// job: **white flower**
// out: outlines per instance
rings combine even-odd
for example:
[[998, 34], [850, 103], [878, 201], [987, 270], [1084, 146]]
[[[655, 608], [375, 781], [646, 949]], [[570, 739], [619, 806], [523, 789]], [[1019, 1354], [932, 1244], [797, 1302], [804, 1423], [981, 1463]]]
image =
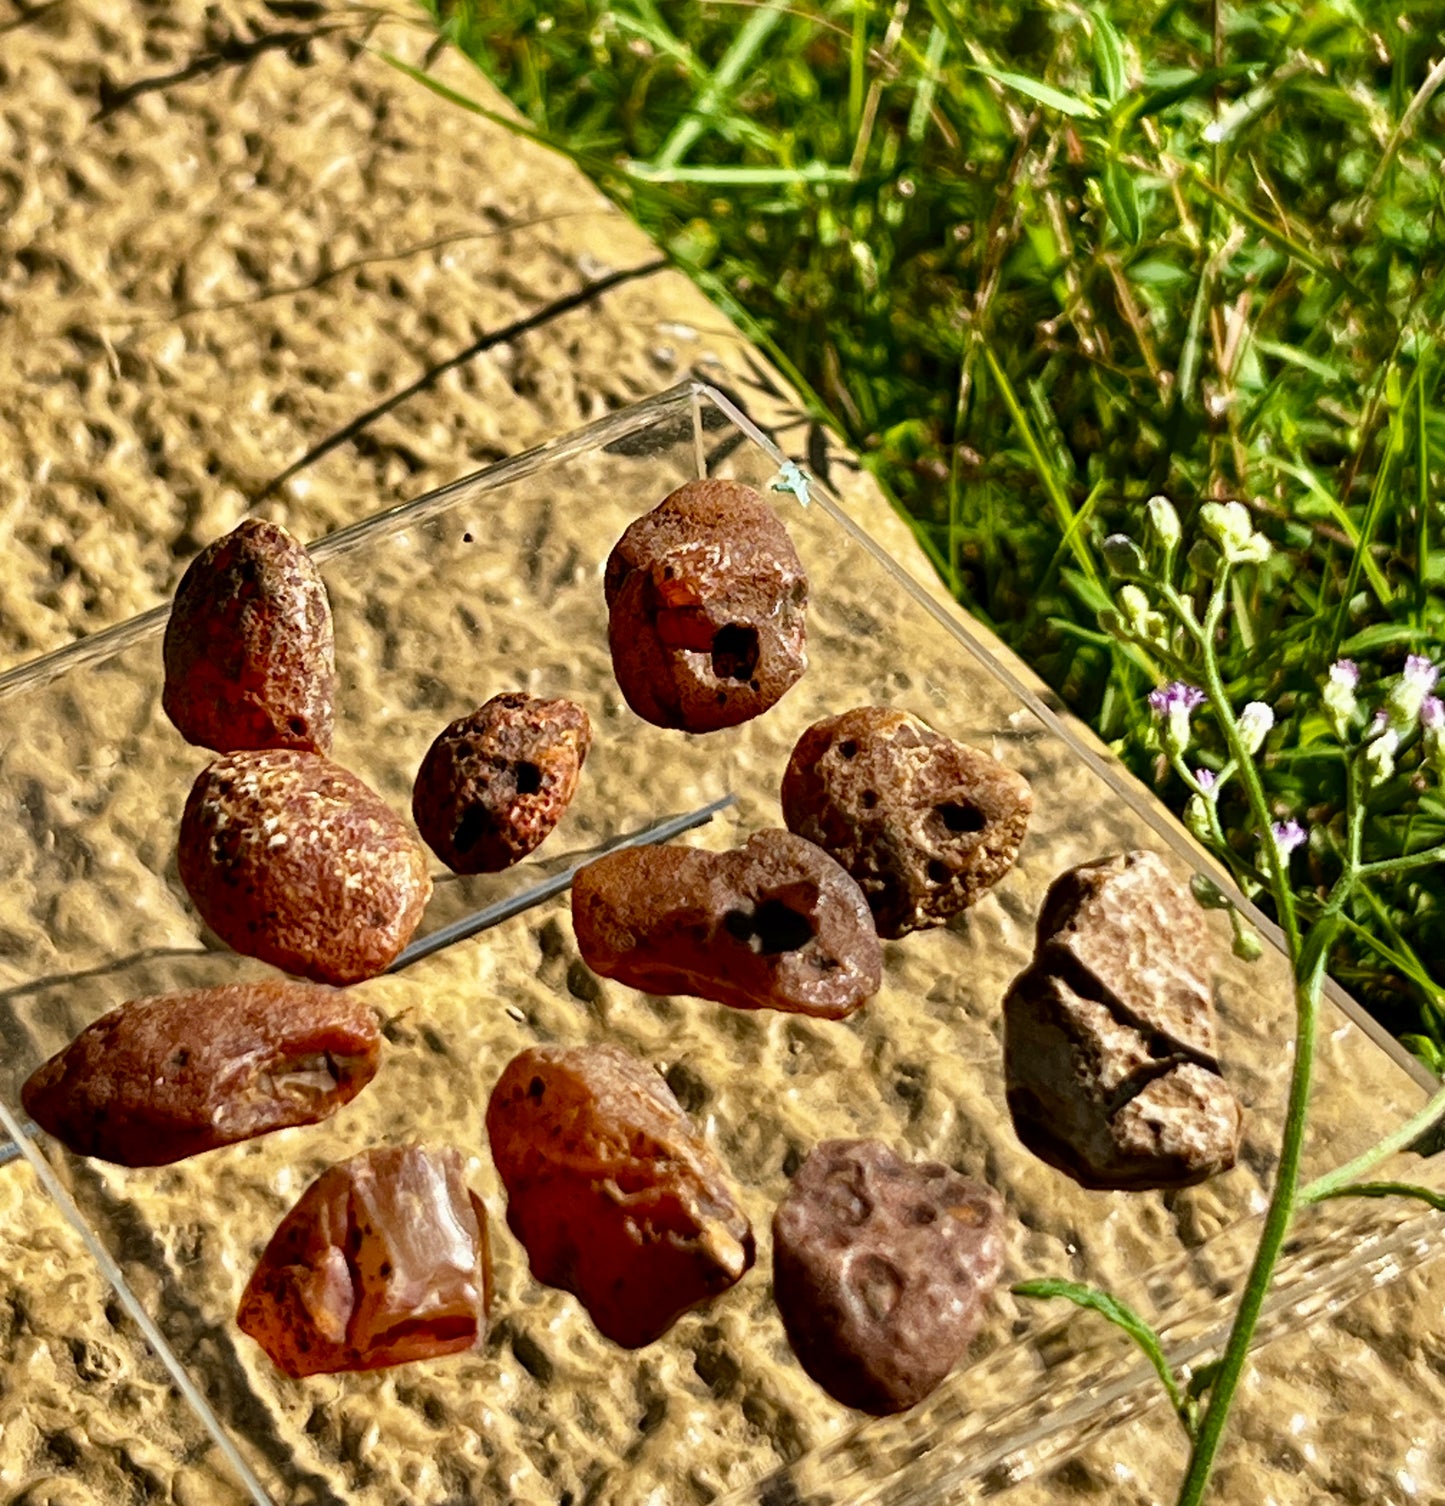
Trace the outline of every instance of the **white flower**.
[[1205, 531], [1218, 547], [1225, 559], [1231, 563], [1261, 563], [1270, 556], [1271, 546], [1264, 536], [1254, 531], [1248, 509], [1241, 502], [1233, 501], [1227, 503], [1207, 502], [1201, 509], [1201, 521]]
[[1399, 737], [1393, 728], [1387, 727], [1365, 745], [1363, 753], [1367, 784], [1372, 787], [1378, 786], [1388, 781], [1395, 774], [1395, 756], [1399, 746]]
[[1171, 551], [1179, 544], [1181, 537], [1181, 526], [1177, 512], [1170, 500], [1162, 495], [1156, 495], [1145, 504], [1149, 522], [1159, 542], [1166, 551]]
[[1247, 704], [1240, 713], [1238, 720], [1239, 732], [1247, 752], [1252, 756], [1259, 752], [1268, 733], [1274, 725], [1274, 713], [1268, 705], [1262, 702], [1256, 701]]
[[1344, 741], [1358, 712], [1357, 691], [1360, 671], [1354, 661], [1342, 658], [1331, 665], [1322, 693], [1322, 703], [1336, 737]]

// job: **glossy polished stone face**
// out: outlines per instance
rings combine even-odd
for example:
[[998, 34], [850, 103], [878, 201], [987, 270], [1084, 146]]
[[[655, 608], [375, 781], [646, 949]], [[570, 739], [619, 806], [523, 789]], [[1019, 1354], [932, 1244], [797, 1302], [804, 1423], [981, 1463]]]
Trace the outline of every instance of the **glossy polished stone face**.
[[351, 993], [307, 984], [279, 981], [216, 987], [132, 1000], [97, 1020], [28, 1079], [21, 1095], [27, 1113], [71, 1150], [129, 1166], [157, 1166], [283, 1128], [316, 1123], [355, 1097], [375, 1076], [381, 1049], [376, 1013]]
[[459, 1153], [409, 1146], [365, 1151], [319, 1176], [277, 1228], [244, 1292], [236, 1320], [281, 1370], [292, 1376], [381, 1368], [456, 1353], [473, 1347], [484, 1335], [490, 1300], [490, 1260], [485, 1209], [464, 1183]]
[[507, 1066], [488, 1101], [487, 1126], [492, 1155], [508, 1196], [507, 1224], [526, 1248], [534, 1278], [576, 1294], [602, 1335], [629, 1349], [660, 1339], [680, 1315], [731, 1288], [754, 1262], [754, 1238], [720, 1164], [655, 1069], [614, 1045], [587, 1047], [536, 1047], [522, 1053]]

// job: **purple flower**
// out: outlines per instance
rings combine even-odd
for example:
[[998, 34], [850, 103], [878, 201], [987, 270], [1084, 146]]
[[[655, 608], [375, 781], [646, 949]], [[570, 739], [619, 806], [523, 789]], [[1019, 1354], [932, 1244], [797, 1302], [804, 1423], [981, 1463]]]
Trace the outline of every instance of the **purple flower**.
[[1404, 678], [1413, 686], [1418, 686], [1424, 693], [1433, 690], [1439, 677], [1439, 671], [1428, 657], [1420, 655], [1409, 655], [1406, 661], [1403, 672]]
[[1201, 689], [1176, 680], [1149, 692], [1148, 702], [1156, 719], [1164, 719], [1182, 710], [1187, 715], [1204, 702], [1205, 694]]
[[1422, 701], [1419, 714], [1420, 725], [1427, 731], [1438, 732], [1445, 728], [1445, 702], [1431, 694]]
[[1281, 857], [1287, 859], [1293, 851], [1305, 842], [1307, 835], [1303, 826], [1296, 820], [1274, 823], [1270, 829], [1276, 847]]
[[1157, 688], [1149, 694], [1148, 702], [1155, 719], [1163, 723], [1162, 739], [1165, 751], [1171, 759], [1181, 756], [1190, 743], [1190, 715], [1205, 699], [1204, 691], [1178, 680]]
[[1200, 790], [1207, 795], [1213, 790], [1217, 782], [1217, 775], [1213, 770], [1201, 766], [1194, 771], [1194, 778]]
[[1335, 661], [1330, 667], [1329, 672], [1330, 682], [1352, 691], [1358, 689], [1359, 677], [1359, 669], [1354, 661], [1346, 658]]
[[1400, 678], [1388, 691], [1385, 698], [1385, 708], [1391, 728], [1402, 737], [1406, 736], [1418, 719], [1424, 698], [1433, 690], [1439, 677], [1439, 671], [1427, 656], [1409, 655]]

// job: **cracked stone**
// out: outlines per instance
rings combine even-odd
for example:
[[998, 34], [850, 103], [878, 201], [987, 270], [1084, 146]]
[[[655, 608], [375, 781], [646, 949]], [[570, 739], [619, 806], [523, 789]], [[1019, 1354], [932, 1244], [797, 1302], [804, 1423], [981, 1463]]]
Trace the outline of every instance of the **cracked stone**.
[[1006, 1093], [1016, 1131], [1028, 1149], [1090, 1189], [1178, 1188], [1199, 1182], [1235, 1164], [1243, 1112], [1224, 1079], [1216, 1056], [1208, 934], [1197, 906], [1155, 853], [1133, 852], [1086, 864], [1061, 876], [1050, 889], [1040, 917], [1034, 963], [1012, 984], [1004, 1005]]

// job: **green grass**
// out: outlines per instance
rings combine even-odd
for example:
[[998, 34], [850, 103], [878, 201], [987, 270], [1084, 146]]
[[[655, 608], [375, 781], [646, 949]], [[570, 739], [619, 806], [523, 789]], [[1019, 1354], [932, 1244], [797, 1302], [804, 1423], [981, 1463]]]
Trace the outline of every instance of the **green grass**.
[[[1265, 781], [1280, 812], [1327, 827], [1342, 805], [1342, 765], [1309, 696], [1338, 654], [1357, 659], [1367, 687], [1415, 652], [1445, 660], [1445, 555], [1440, 536], [1445, 435], [1445, 3], [1312, 4], [919, 0], [732, 4], [641, 0], [433, 0], [437, 24], [523, 111], [531, 134], [574, 157], [776, 359], [820, 417], [848, 439], [912, 523], [951, 590], [1010, 643], [1177, 809], [1185, 794], [1154, 751], [1145, 706], [1148, 672], [1097, 628], [1111, 591], [1099, 548], [1109, 531], [1139, 531], [1143, 501], [1163, 491], [1189, 516], [1210, 497], [1246, 500], [1276, 553], [1237, 593], [1223, 672], [1238, 697], [1268, 700], [1281, 714]], [[1334, 969], [1398, 1033], [1415, 1032], [1426, 1059], [1445, 1060], [1445, 878], [1423, 869], [1360, 898]], [[1445, 802], [1431, 790], [1407, 821], [1408, 767], [1371, 802], [1367, 857], [1420, 847], [1445, 837]], [[1243, 808], [1224, 807], [1241, 852], [1256, 842]], [[1295, 860], [1303, 903], [1327, 873]]]

